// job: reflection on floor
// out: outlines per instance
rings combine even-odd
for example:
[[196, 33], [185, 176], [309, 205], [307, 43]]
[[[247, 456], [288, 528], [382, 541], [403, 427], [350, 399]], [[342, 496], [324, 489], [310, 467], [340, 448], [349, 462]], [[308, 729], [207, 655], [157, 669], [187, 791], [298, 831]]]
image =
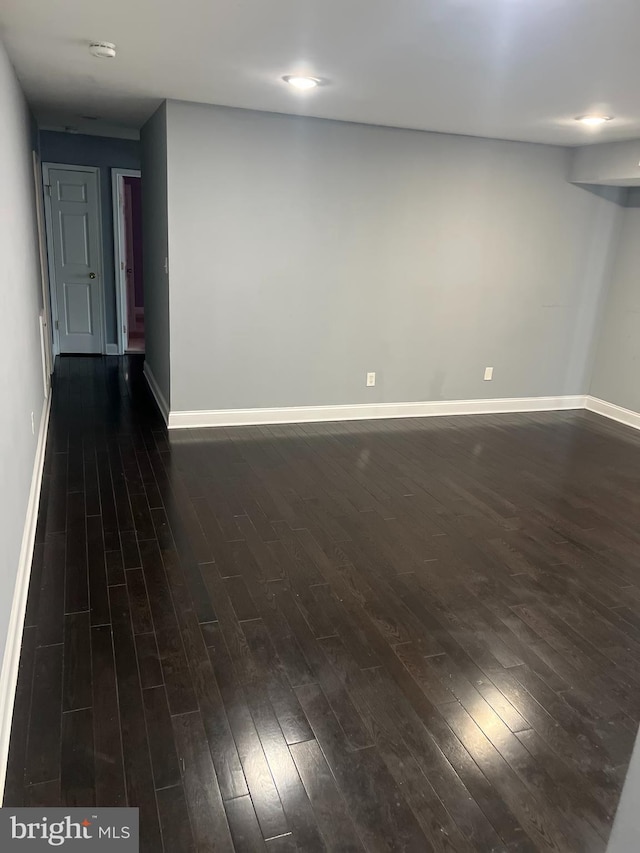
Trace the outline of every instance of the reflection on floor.
[[585, 412], [425, 419], [167, 432], [143, 382], [141, 358], [62, 359], [57, 364], [51, 424], [4, 803], [11, 805], [138, 805], [144, 851], [363, 851], [604, 851], [640, 715], [640, 434]]

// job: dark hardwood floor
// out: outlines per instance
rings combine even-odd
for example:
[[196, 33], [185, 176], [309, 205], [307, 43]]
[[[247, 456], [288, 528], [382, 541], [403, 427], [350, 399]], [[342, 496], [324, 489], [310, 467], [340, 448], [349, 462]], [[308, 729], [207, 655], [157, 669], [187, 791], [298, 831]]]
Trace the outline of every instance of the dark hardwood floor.
[[603, 851], [610, 830], [640, 716], [640, 434], [585, 412], [422, 419], [167, 432], [143, 382], [140, 358], [59, 358], [5, 794], [6, 805], [138, 805], [144, 851], [420, 851]]

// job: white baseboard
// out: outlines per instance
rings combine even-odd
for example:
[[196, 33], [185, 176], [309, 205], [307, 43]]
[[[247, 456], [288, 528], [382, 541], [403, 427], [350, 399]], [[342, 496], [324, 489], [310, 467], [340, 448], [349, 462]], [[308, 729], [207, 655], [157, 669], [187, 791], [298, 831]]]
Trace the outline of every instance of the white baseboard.
[[23, 629], [34, 547], [42, 480], [51, 401], [51, 393], [44, 401], [41, 417], [21, 547], [0, 680], [0, 799], [4, 788], [8, 758], [14, 701], [18, 675]]
[[168, 404], [150, 367], [147, 361], [145, 359], [143, 370], [144, 375], [150, 390], [166, 423], [169, 425], [169, 418], [170, 416]]
[[235, 409], [204, 411], [169, 411], [167, 423], [169, 429], [223, 426], [260, 425], [313, 422], [394, 418], [443, 416], [452, 415], [509, 413], [564, 410], [584, 408], [585, 396], [561, 396], [555, 397], [506, 398], [489, 400], [439, 401], [419, 402], [273, 408]]
[[636, 429], [640, 429], [640, 413], [627, 409], [592, 396], [587, 396], [585, 404], [586, 409]]
[[120, 351], [119, 350], [118, 344], [107, 343], [106, 348], [106, 355], [118, 355]]

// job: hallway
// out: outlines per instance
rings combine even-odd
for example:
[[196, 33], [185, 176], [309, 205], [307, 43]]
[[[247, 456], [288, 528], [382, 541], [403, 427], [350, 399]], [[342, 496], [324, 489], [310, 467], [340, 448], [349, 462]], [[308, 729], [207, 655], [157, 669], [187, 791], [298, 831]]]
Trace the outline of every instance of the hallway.
[[604, 851], [640, 717], [640, 535], [637, 528], [640, 434], [586, 412], [575, 412], [167, 431], [142, 377], [142, 357], [58, 359], [4, 805], [130, 805], [140, 807], [141, 850], [147, 853], [194, 851], [467, 851]]

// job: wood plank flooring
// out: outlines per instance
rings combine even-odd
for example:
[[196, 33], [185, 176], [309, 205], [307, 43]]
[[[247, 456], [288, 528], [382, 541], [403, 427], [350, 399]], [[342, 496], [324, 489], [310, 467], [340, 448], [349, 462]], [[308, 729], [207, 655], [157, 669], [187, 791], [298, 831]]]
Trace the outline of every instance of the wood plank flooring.
[[66, 358], [58, 361], [5, 794], [6, 805], [132, 805], [140, 808], [143, 853], [202, 851], [573, 851], [604, 851], [640, 717], [640, 434], [585, 412], [381, 421], [167, 432], [143, 382], [141, 358]]

